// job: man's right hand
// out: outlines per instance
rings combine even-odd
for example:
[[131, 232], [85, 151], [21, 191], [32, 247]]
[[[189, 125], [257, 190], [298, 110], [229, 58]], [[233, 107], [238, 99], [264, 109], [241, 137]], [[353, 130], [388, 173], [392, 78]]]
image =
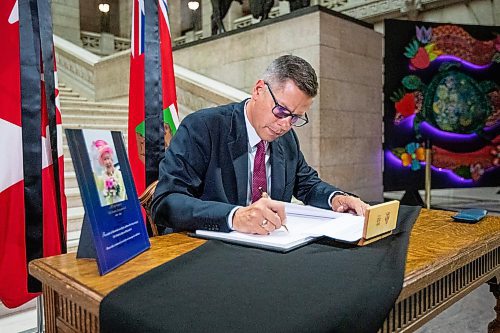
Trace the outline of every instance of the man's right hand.
[[237, 209], [233, 216], [233, 229], [240, 232], [265, 235], [277, 229], [281, 228], [282, 225], [286, 224], [285, 208], [284, 203], [267, 198], [262, 198], [248, 206]]

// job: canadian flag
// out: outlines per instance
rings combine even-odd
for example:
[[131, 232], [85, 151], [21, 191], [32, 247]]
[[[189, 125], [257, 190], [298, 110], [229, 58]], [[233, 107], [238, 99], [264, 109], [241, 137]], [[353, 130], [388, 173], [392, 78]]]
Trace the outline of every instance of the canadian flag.
[[[17, 0], [1, 0], [0, 5], [0, 35], [7, 46], [0, 54], [0, 141], [0, 151], [3, 157], [0, 163], [0, 300], [9, 308], [17, 307], [37, 296], [39, 291], [39, 285], [33, 281], [29, 282], [27, 266], [29, 260], [62, 253], [66, 248], [66, 199], [64, 193], [64, 162], [62, 148], [62, 129], [58, 98], [57, 79], [54, 59], [54, 72], [43, 71], [43, 62], [39, 53], [40, 71], [30, 78], [23, 77], [21, 63], [27, 46], [21, 45], [19, 17], [26, 14], [19, 9]], [[33, 101], [32, 95], [39, 96], [30, 112], [39, 113], [41, 122], [33, 128], [26, 128], [28, 122], [23, 122], [23, 106], [23, 99], [28, 97]], [[45, 80], [48, 75], [53, 75], [55, 86], [55, 100], [51, 101], [55, 106], [55, 112], [50, 115], [45, 90]], [[25, 180], [26, 171], [30, 171], [38, 168], [41, 181], [41, 190]], [[39, 144], [27, 144], [23, 132], [41, 133]], [[51, 24], [50, 15], [40, 20], [32, 15], [30, 23]], [[52, 145], [57, 145], [57, 163], [53, 163]], [[33, 211], [40, 212], [39, 218], [32, 219]], [[33, 47], [33, 40], [40, 42], [44, 39], [34, 38], [29, 46]], [[35, 91], [26, 91], [27, 87], [35, 87]], [[51, 129], [49, 125], [51, 121], [57, 125]], [[33, 153], [34, 158], [25, 158]], [[35, 200], [24, 200], [27, 198], [35, 198]]]

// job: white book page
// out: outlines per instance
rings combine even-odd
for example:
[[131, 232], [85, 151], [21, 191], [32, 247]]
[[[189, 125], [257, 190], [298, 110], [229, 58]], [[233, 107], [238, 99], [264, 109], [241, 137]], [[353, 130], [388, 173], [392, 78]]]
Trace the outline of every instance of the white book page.
[[311, 239], [310, 235], [305, 235], [301, 233], [296, 233], [288, 232], [283, 228], [275, 231], [268, 235], [245, 234], [237, 231], [233, 231], [228, 233], [201, 230], [197, 230], [195, 234], [223, 240], [231, 240], [254, 244], [258, 244], [270, 246], [277, 246], [283, 248], [287, 248]]
[[362, 236], [364, 221], [364, 217], [345, 213], [339, 213], [329, 210], [322, 209], [310, 206], [299, 205], [290, 203], [285, 203], [285, 209], [287, 217], [286, 225], [288, 229], [288, 232], [283, 227], [274, 231], [268, 235], [263, 235], [247, 234], [236, 231], [226, 233], [201, 230], [197, 230], [196, 234], [203, 236], [224, 240], [231, 240], [253, 244], [258, 244], [270, 246], [276, 246], [285, 249], [317, 237], [325, 236], [339, 240], [350, 242], [358, 241]]
[[364, 217], [354, 215], [347, 213], [341, 213], [315, 207], [290, 203], [285, 203], [285, 209], [287, 216], [287, 227], [295, 229], [294, 225], [297, 224], [300, 232], [316, 237], [325, 236], [339, 240], [350, 242], [356, 241], [362, 238], [364, 223]]
[[354, 242], [362, 238], [364, 226], [364, 216], [358, 216], [346, 213], [342, 213], [342, 216], [332, 220], [325, 224], [321, 224], [315, 227], [311, 230], [311, 234], [312, 233], [329, 237], [335, 239], [348, 242]]

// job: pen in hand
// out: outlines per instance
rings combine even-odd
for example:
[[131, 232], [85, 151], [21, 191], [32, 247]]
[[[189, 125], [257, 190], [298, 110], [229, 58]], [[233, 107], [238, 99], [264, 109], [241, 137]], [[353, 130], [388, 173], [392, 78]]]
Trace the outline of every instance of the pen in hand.
[[[262, 189], [264, 188], [260, 187], [259, 186], [259, 190], [261, 194], [262, 199], [263, 198], [269, 198], [269, 196], [267, 192]], [[285, 224], [282, 224], [282, 228], [283, 226], [288, 233], [289, 231], [289, 230]]]

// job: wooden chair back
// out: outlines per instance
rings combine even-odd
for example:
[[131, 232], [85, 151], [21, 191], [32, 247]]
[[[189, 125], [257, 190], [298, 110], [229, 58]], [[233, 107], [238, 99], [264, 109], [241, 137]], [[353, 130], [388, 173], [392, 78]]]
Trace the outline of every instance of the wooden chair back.
[[151, 206], [153, 195], [157, 185], [158, 181], [157, 179], [155, 182], [151, 183], [139, 197], [139, 199], [140, 203], [145, 210], [146, 212], [146, 216], [147, 220], [150, 225], [152, 233], [152, 236], [158, 236], [158, 230], [156, 225], [153, 220], [151, 213]]

